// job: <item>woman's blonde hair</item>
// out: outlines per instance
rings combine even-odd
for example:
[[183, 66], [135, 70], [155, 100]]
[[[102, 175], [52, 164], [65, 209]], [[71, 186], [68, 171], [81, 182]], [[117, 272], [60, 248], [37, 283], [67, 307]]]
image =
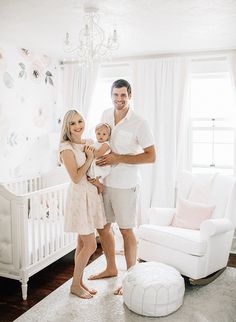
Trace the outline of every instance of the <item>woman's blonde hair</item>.
[[70, 123], [74, 116], [77, 115], [78, 115], [84, 120], [83, 116], [81, 114], [78, 110], [74, 109], [69, 109], [64, 116], [63, 120], [62, 129], [61, 127], [60, 143], [62, 143], [68, 141], [72, 141], [70, 130]]

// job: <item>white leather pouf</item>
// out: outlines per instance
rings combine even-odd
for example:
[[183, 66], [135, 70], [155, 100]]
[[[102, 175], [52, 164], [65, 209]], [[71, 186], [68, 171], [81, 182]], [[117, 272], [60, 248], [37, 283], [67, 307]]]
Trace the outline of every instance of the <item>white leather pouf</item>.
[[185, 288], [184, 279], [176, 269], [163, 263], [153, 262], [147, 262], [143, 263], [137, 264], [128, 270], [122, 282], [123, 290], [123, 296], [124, 302], [130, 310], [141, 315], [155, 317], [167, 315], [177, 310], [182, 305]]

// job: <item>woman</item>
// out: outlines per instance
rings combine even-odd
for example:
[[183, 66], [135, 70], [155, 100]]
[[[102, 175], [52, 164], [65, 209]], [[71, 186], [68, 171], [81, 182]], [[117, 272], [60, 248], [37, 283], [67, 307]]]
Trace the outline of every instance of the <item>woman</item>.
[[78, 242], [75, 254], [75, 264], [72, 283], [70, 291], [79, 297], [87, 299], [91, 298], [96, 294], [96, 290], [91, 290], [86, 287], [83, 282], [83, 273], [90, 257], [96, 251], [96, 241], [94, 232], [95, 228], [103, 228], [106, 223], [102, 199], [101, 195], [97, 193], [97, 188], [87, 180], [86, 173], [90, 166], [94, 158], [94, 148], [90, 146], [92, 140], [83, 140], [82, 137], [85, 127], [85, 122], [81, 114], [77, 110], [73, 109], [67, 112], [64, 117], [61, 133], [60, 144], [60, 158], [69, 174], [71, 182], [68, 190], [65, 215], [65, 232], [78, 232]]

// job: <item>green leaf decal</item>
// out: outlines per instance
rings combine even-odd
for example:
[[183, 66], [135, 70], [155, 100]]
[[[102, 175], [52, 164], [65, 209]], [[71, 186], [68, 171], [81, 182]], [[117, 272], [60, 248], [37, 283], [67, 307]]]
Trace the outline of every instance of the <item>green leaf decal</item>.
[[49, 79], [49, 83], [53, 86], [54, 85], [53, 82], [52, 78], [50, 76]]

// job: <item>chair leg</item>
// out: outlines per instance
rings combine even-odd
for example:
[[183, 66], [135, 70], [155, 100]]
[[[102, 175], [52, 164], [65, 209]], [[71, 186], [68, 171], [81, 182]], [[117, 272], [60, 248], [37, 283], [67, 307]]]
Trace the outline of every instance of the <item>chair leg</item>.
[[146, 261], [139, 258], [138, 257], [137, 262], [142, 263], [142, 262], [146, 262]]
[[212, 282], [222, 274], [226, 268], [227, 267], [225, 267], [221, 269], [216, 272], [211, 274], [204, 278], [199, 279], [195, 279], [189, 278], [189, 281], [191, 285], [196, 285], [203, 286], [208, 284]]

